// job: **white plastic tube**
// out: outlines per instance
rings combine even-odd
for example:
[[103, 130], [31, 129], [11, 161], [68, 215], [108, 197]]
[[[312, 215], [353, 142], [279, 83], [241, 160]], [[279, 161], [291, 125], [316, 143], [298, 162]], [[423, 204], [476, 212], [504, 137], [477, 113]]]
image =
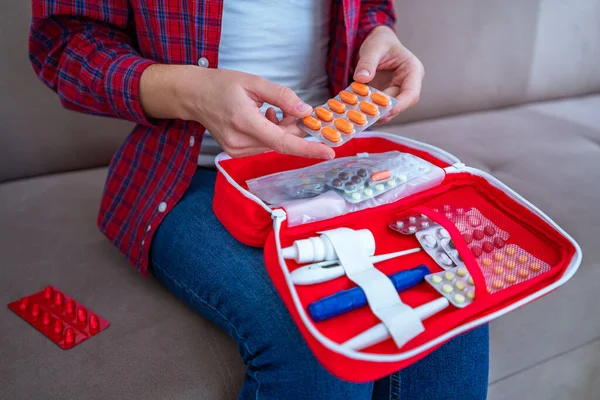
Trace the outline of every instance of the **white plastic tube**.
[[[320, 283], [339, 278], [345, 274], [343, 267], [339, 264], [339, 260], [324, 261], [308, 265], [298, 268], [291, 272], [291, 277], [295, 285], [308, 285]], [[411, 249], [385, 254], [370, 257], [370, 260], [373, 264], [421, 251], [420, 247]]]
[[[342, 344], [343, 347], [354, 350], [362, 350], [391, 338], [390, 334], [386, 327], [383, 323], [380, 323], [352, 338]], [[422, 321], [426, 319], [449, 306], [449, 301], [444, 297], [432, 301], [416, 308], [415, 311], [421, 320]]]
[[[282, 250], [283, 257], [286, 259], [292, 259], [299, 263], [301, 263], [336, 260], [338, 258], [329, 239], [325, 235], [295, 241], [292, 246]], [[356, 243], [357, 246], [362, 246], [366, 255], [371, 257], [375, 252], [375, 240], [373, 235], [368, 229], [356, 230], [360, 238], [360, 243]]]

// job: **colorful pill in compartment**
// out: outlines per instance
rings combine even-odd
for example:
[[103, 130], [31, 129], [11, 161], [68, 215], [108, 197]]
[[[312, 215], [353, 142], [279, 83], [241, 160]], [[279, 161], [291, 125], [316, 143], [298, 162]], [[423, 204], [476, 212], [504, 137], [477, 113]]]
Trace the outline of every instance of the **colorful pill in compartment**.
[[437, 291], [443, 296], [447, 298], [455, 307], [462, 308], [472, 303], [475, 299], [475, 288], [474, 281], [467, 269], [463, 266], [457, 266], [447, 270], [425, 276], [425, 280]]
[[515, 244], [507, 244], [504, 248], [496, 249], [491, 253], [483, 256], [480, 262], [480, 266], [486, 282], [487, 288], [490, 293], [494, 293], [498, 291], [533, 278], [543, 273], [550, 271], [550, 265], [536, 257], [519, 246]]

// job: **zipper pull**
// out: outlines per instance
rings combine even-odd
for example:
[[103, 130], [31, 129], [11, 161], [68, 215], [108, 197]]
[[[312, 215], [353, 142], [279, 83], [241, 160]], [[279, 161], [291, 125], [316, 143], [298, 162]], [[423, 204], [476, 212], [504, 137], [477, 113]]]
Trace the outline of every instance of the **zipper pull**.
[[465, 164], [461, 162], [457, 162], [457, 163], [443, 169], [447, 172], [450, 173], [460, 171], [466, 168], [466, 166]]
[[276, 220], [278, 219], [285, 220], [287, 215], [283, 209], [274, 209], [273, 211], [272, 209], [271, 215], [272, 219]]

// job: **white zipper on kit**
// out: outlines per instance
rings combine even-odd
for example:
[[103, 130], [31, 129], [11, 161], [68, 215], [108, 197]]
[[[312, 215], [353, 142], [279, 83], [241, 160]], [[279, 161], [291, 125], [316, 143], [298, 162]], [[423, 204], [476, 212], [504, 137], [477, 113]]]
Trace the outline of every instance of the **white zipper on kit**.
[[447, 173], [467, 172], [473, 175], [483, 177], [486, 181], [507, 194], [516, 201], [545, 221], [571, 242], [577, 251], [559, 280], [499, 310], [475, 320], [457, 327], [434, 339], [411, 350], [394, 354], [378, 354], [352, 350], [344, 347], [340, 344], [333, 341], [320, 332], [310, 319], [302, 305], [286, 263], [282, 255], [282, 248], [280, 238], [281, 224], [286, 218], [285, 212], [280, 209], [274, 210], [272, 214], [278, 262], [283, 274], [295, 307], [304, 325], [314, 338], [322, 345], [331, 351], [352, 359], [376, 362], [396, 362], [406, 360], [418, 355], [450, 339], [493, 320], [535, 300], [550, 292], [563, 284], [571, 278], [579, 267], [582, 257], [581, 249], [574, 239], [544, 213], [516, 192], [491, 175], [483, 171], [466, 166], [458, 161], [446, 169]]

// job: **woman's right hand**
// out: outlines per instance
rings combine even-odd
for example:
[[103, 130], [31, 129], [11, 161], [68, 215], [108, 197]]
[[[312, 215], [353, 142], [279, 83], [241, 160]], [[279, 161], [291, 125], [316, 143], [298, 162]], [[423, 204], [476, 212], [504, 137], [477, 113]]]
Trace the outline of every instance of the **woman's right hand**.
[[[197, 121], [204, 126], [230, 156], [239, 157], [251, 155], [270, 150], [281, 153], [313, 158], [332, 159], [336, 155], [331, 148], [320, 142], [309, 142], [303, 139], [304, 133], [297, 127], [295, 120], [311, 114], [312, 108], [300, 100], [292, 90], [254, 75], [230, 70], [211, 69], [187, 66], [154, 65], [147, 68], [142, 75], [140, 86], [140, 96], [143, 108], [147, 115], [156, 118], [174, 118]], [[281, 109], [285, 115], [282, 121], [278, 121], [272, 109], [265, 116], [260, 109], [263, 103], [268, 103]]]

